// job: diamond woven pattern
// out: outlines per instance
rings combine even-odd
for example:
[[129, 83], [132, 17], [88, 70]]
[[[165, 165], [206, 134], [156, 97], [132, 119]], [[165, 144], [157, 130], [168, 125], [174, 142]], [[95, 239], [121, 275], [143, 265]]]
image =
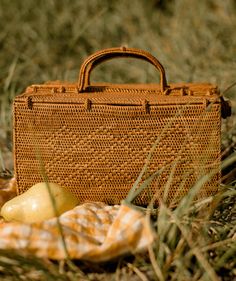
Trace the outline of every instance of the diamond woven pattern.
[[[219, 168], [220, 146], [220, 103], [214, 103], [207, 110], [205, 104], [165, 105], [150, 105], [148, 113], [143, 105], [124, 105], [94, 104], [89, 111], [85, 108], [84, 104], [52, 103], [35, 102], [32, 109], [28, 108], [24, 102], [15, 102], [14, 114], [15, 130], [14, 136], [15, 144], [15, 169], [19, 194], [28, 189], [32, 184], [42, 181], [44, 172], [50, 181], [55, 182], [70, 189], [82, 201], [100, 201], [112, 204], [117, 204], [125, 197], [140, 173], [150, 151], [156, 142], [156, 147], [153, 151], [151, 159], [144, 177], [146, 178], [159, 169], [164, 168], [161, 174], [155, 178], [148, 191], [142, 193], [135, 202], [139, 204], [147, 204], [153, 196], [162, 197], [164, 190], [168, 187], [168, 201], [176, 200], [186, 194], [198, 179], [210, 170]], [[208, 196], [217, 190], [219, 171], [200, 191], [199, 196]], [[170, 173], [173, 175], [170, 183]]]

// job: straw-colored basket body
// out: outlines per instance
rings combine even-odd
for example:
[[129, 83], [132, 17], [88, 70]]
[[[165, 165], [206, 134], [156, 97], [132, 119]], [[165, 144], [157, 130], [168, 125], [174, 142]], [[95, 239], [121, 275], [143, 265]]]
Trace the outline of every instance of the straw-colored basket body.
[[91, 86], [89, 80], [89, 75], [92, 68], [105, 59], [121, 55], [143, 58], [154, 64], [156, 61], [146, 53], [133, 49], [111, 49], [96, 54], [86, 61], [81, 69], [79, 85], [66, 83], [49, 83], [42, 85], [34, 85], [27, 88], [26, 92], [16, 98], [14, 104], [14, 136], [15, 170], [18, 192], [22, 193], [35, 183], [42, 181], [46, 175], [48, 180], [69, 188], [82, 201], [103, 201], [110, 204], [118, 203], [124, 199], [138, 176], [147, 160], [148, 154], [152, 150], [150, 159], [143, 180], [158, 170], [162, 170], [160, 174], [155, 177], [149, 188], [136, 199], [136, 204], [147, 204], [154, 195], [159, 199], [163, 197], [165, 191], [169, 202], [179, 200], [196, 182], [202, 176], [213, 170], [217, 172], [201, 189], [197, 197], [207, 196], [216, 193], [220, 177], [220, 159], [221, 101], [217, 87], [209, 84], [173, 84], [167, 86], [164, 71], [161, 65], [157, 66], [161, 74], [161, 80], [160, 85], [119, 85], [107, 84]]

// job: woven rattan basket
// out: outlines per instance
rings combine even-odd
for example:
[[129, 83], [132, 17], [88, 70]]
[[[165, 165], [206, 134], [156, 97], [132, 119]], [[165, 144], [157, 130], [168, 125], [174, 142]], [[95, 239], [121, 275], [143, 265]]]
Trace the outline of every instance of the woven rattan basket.
[[[202, 187], [198, 194], [198, 198], [216, 193], [219, 184], [220, 176], [221, 117], [228, 117], [227, 105], [221, 96], [216, 86], [209, 84], [167, 84], [164, 68], [157, 59], [145, 51], [127, 48], [113, 48], [103, 50], [94, 54], [86, 59], [81, 68], [78, 83], [56, 82], [29, 86], [24, 93], [16, 97], [14, 104], [14, 141], [15, 171], [18, 193], [22, 193], [35, 183], [43, 181], [46, 175], [49, 181], [57, 183], [70, 189], [82, 201], [103, 201], [110, 204], [119, 203], [127, 194], [139, 175], [149, 155], [149, 162], [141, 182], [155, 172], [160, 171], [149, 186], [136, 200], [136, 204], [147, 204], [154, 195], [159, 199], [163, 196], [164, 190], [168, 190], [167, 201], [176, 202], [189, 191], [199, 178], [213, 170], [217, 171], [213, 177]], [[90, 74], [94, 67], [108, 59], [119, 57], [130, 57], [144, 60], [152, 64], [157, 70], [157, 74], [160, 78], [160, 84], [104, 84], [94, 85], [90, 83]]]

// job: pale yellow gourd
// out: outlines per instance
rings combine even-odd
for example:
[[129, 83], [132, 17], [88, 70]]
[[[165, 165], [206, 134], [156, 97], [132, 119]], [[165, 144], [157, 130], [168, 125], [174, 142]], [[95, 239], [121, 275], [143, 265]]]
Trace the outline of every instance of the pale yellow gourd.
[[[70, 192], [66, 189], [54, 183], [48, 183], [42, 182], [34, 185], [24, 193], [6, 202], [1, 209], [1, 216], [7, 221], [17, 221], [25, 223], [42, 222], [40, 221], [46, 220], [61, 214], [68, 210], [72, 209], [79, 203], [77, 198]], [[50, 189], [51, 196], [50, 196], [48, 188]], [[52, 201], [52, 197], [55, 199]], [[53, 201], [54, 201], [55, 205], [54, 207]]]

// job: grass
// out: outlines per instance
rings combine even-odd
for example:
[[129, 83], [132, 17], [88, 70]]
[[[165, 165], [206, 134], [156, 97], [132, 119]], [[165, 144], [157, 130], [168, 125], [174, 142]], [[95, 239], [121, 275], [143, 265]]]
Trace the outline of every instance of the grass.
[[224, 187], [217, 197], [211, 198], [207, 198], [195, 204], [190, 204], [190, 208], [182, 208], [191, 200], [188, 195], [182, 203], [174, 210], [169, 209], [165, 204], [161, 204], [158, 210], [157, 217], [153, 218], [154, 225], [158, 239], [156, 241], [153, 248], [150, 247], [148, 252], [127, 257], [122, 257], [114, 261], [97, 265], [80, 261], [67, 261], [59, 263], [41, 259], [19, 252], [0, 250], [0, 272], [1, 280], [103, 280], [141, 280], [184, 280], [233, 280], [235, 274], [234, 270], [235, 266], [235, 227], [233, 215], [235, 188], [231, 187]]
[[[229, 87], [236, 82], [236, 61], [235, 57], [236, 43], [236, 4], [234, 0], [197, 0], [175, 0], [167, 1], [161, 0], [105, 1], [42, 0], [36, 1], [0, 0], [0, 170], [12, 172], [11, 136], [12, 126], [11, 104], [15, 96], [22, 92], [24, 88], [33, 83], [40, 83], [50, 80], [62, 80], [77, 81], [81, 63], [88, 55], [102, 48], [125, 45], [145, 49], [155, 55], [165, 66], [168, 82], [209, 82], [218, 84], [225, 96], [231, 99], [233, 110], [233, 118], [223, 122], [222, 133], [222, 150], [224, 159], [235, 151], [236, 139], [236, 125], [235, 110], [236, 106], [235, 87]], [[235, 191], [236, 175], [235, 166], [229, 165], [224, 171], [224, 182], [217, 197], [205, 199], [195, 204], [187, 196], [188, 208], [184, 208], [181, 204], [175, 209], [169, 209], [163, 202], [153, 220], [158, 238], [154, 246], [146, 253], [121, 258], [115, 261], [99, 265], [78, 261], [71, 263], [58, 263], [47, 260], [42, 260], [24, 253], [0, 251], [0, 280], [167, 280], [232, 280], [236, 277], [234, 256], [236, 251], [235, 240]], [[92, 76], [92, 81], [133, 82], [145, 82], [159, 81], [156, 71], [146, 63], [124, 60], [116, 61], [97, 67]]]

